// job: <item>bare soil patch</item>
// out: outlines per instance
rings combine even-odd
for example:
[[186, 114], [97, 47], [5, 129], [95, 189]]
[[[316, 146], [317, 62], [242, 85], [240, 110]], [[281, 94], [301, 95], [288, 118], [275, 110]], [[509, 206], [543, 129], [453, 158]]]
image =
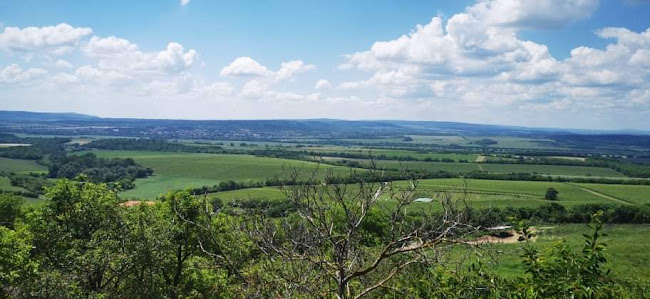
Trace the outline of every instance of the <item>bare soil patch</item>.
[[133, 200], [131, 201], [127, 201], [123, 203], [119, 204], [122, 206], [129, 207], [137, 206], [141, 204], [152, 205], [156, 204], [155, 203], [155, 201], [137, 201]]

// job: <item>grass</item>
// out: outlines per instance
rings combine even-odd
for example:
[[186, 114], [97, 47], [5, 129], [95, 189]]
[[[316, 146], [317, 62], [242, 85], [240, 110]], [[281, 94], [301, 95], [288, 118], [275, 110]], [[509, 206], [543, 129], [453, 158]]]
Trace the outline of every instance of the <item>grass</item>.
[[303, 150], [316, 152], [326, 156], [329, 153], [342, 153], [355, 154], [379, 156], [382, 155], [393, 159], [397, 159], [406, 157], [410, 157], [418, 159], [423, 159], [427, 158], [436, 159], [451, 159], [455, 161], [463, 160], [474, 161], [478, 155], [476, 154], [448, 153], [430, 153], [408, 150], [386, 149], [373, 149], [350, 147], [305, 147], [303, 148], [296, 148], [296, 150]]
[[[650, 245], [650, 226], [646, 225], [606, 225], [603, 231], [607, 235], [600, 240], [608, 245], [605, 254], [608, 261], [606, 267], [610, 269], [613, 277], [629, 279], [634, 278], [650, 281], [650, 271], [646, 270], [650, 268], [650, 257], [647, 253], [647, 249]], [[563, 224], [539, 231], [539, 236], [533, 246], [545, 251], [563, 241], [576, 251], [580, 251], [586, 239], [581, 235], [592, 231], [584, 224]], [[502, 252], [496, 259], [497, 264], [490, 268], [497, 273], [512, 277], [524, 275], [524, 267], [521, 263], [521, 250], [522, 244], [495, 244], [494, 249]]]
[[0, 158], [0, 172], [7, 172], [5, 173], [13, 172], [18, 173], [39, 172], [47, 171], [47, 167], [40, 165], [35, 162], [31, 160], [14, 159], [4, 158]]
[[[466, 173], [479, 170], [478, 164], [472, 163], [437, 162], [404, 161], [386, 160], [375, 160], [378, 169], [383, 169], [396, 170], [400, 169], [419, 170], [434, 172], [441, 171], [446, 171], [452, 173]], [[370, 165], [370, 160], [366, 159], [350, 159], [334, 157], [324, 157], [324, 160], [333, 161], [347, 160], [350, 161], [356, 161], [366, 165]]]
[[[474, 163], [434, 162], [408, 161], [380, 160], [376, 160], [377, 168], [396, 169], [404, 169], [430, 171], [430, 172], [445, 171], [452, 173], [467, 173], [475, 171], [486, 171], [492, 173], [531, 173], [543, 175], [562, 176], [584, 176], [604, 177], [621, 178], [626, 176], [612, 169], [599, 167], [553, 165], [510, 164]], [[364, 159], [349, 159], [334, 157], [325, 157], [326, 160], [333, 161], [346, 160], [357, 161], [366, 165], [370, 165], [370, 160]]]
[[265, 187], [261, 188], [255, 188], [227, 191], [210, 194], [210, 198], [220, 198], [225, 202], [229, 202], [235, 200], [243, 200], [251, 198], [258, 198], [272, 200], [282, 200], [285, 198], [282, 192], [278, 188], [272, 187]]
[[620, 199], [637, 204], [650, 204], [650, 185], [625, 185], [603, 184], [575, 184], [581, 186], [606, 195]]
[[[552, 187], [559, 191], [559, 200], [554, 202], [568, 207], [576, 205], [592, 203], [618, 203], [605, 198], [595, 195], [584, 190], [579, 186], [550, 182], [531, 182], [484, 180], [467, 180], [467, 200], [471, 206], [480, 208], [489, 207], [505, 208], [510, 207], [534, 207], [550, 203], [543, 198], [548, 188]], [[421, 181], [416, 191], [416, 197], [424, 197], [439, 198], [444, 191], [453, 194], [454, 198], [460, 198], [464, 196], [462, 179], [431, 179]], [[215, 193], [209, 196], [218, 197], [225, 201], [229, 201], [234, 199], [261, 198], [276, 200], [283, 200], [282, 194], [276, 187], [246, 189]], [[437, 208], [437, 202], [431, 203], [414, 203], [414, 209], [425, 208], [434, 205], [433, 209]]]
[[[0, 176], [0, 193], [1, 193], [5, 191], [29, 191], [21, 187], [16, 186], [12, 186], [8, 177]], [[42, 198], [21, 197], [25, 200], [25, 204], [32, 205], [39, 205], [43, 203], [44, 202]]]
[[[243, 155], [207, 154], [160, 152], [132, 151], [91, 151], [99, 157], [111, 158], [116, 157], [130, 157], [143, 166], [152, 168], [155, 175], [149, 178], [136, 180], [136, 189], [126, 191], [123, 195], [129, 197], [140, 197], [151, 198], [173, 189], [180, 189], [188, 187], [197, 187], [216, 184], [222, 181], [261, 181], [283, 174], [283, 168], [293, 168], [307, 172], [315, 169], [318, 164], [311, 162]], [[343, 171], [348, 168], [328, 165], [321, 165], [321, 175], [325, 174], [326, 169], [338, 171]]]
[[122, 198], [127, 198], [150, 199], [169, 191], [178, 189], [200, 187], [207, 185], [211, 186], [219, 182], [218, 181], [206, 179], [177, 177], [161, 175], [154, 175], [147, 178], [136, 180], [136, 188], [124, 191], [121, 195]]
[[448, 146], [454, 144], [463, 146], [482, 147], [474, 144], [472, 142], [483, 139], [491, 139], [497, 141], [497, 144], [491, 145], [488, 147], [495, 148], [553, 148], [543, 143], [552, 141], [551, 140], [545, 139], [539, 139], [518, 137], [496, 136], [464, 137], [466, 136], [435, 136], [413, 135], [408, 135], [414, 140], [410, 143], [444, 145]]
[[24, 188], [16, 186], [12, 186], [8, 177], [0, 176], [0, 190], [7, 191], [26, 191]]
[[578, 186], [554, 182], [511, 181], [491, 180], [475, 180], [449, 179], [433, 179], [421, 181], [417, 192], [424, 194], [434, 194], [441, 191], [450, 191], [461, 195], [464, 185], [466, 181], [468, 191], [476, 194], [493, 195], [504, 199], [496, 201], [485, 197], [479, 197], [476, 206], [535, 206], [550, 203], [544, 197], [545, 193], [548, 188], [555, 188], [559, 193], [559, 199], [556, 203], [568, 206], [591, 203], [616, 203], [605, 198], [595, 195], [584, 190]]
[[625, 177], [624, 175], [610, 168], [597, 167], [577, 166], [555, 165], [542, 165], [520, 164], [498, 164], [487, 163], [481, 164], [481, 168], [485, 171], [496, 173], [533, 173], [546, 175], [567, 176], [585, 176], [608, 177]]

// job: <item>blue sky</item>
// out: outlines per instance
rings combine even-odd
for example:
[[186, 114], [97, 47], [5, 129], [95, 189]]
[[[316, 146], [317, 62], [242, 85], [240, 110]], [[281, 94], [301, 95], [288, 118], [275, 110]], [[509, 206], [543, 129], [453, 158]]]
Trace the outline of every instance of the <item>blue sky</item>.
[[547, 0], [411, 1], [227, 1], [192, 0], [185, 4], [178, 1], [68, 1], [5, 0], [0, 2], [0, 110], [69, 111], [112, 117], [181, 118], [203, 119], [314, 118], [435, 120], [556, 127], [595, 128], [650, 128], [650, 104], [650, 1]]

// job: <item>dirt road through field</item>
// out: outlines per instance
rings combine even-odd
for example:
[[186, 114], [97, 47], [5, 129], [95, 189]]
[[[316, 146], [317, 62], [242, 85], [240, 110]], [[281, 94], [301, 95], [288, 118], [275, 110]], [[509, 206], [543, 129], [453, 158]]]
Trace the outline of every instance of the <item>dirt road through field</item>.
[[[588, 192], [594, 195], [610, 200], [620, 203], [628, 205], [634, 205], [633, 203], [620, 199], [604, 194], [601, 193], [594, 190], [589, 189], [584, 187], [578, 186], [579, 187], [584, 191]], [[577, 185], [569, 184], [570, 185], [576, 186]]]

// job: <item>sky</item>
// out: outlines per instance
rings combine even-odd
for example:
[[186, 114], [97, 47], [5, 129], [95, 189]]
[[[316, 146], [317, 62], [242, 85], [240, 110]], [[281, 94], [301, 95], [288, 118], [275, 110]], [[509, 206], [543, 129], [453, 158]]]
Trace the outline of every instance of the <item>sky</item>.
[[449, 121], [542, 127], [601, 129], [650, 129], [650, 0], [520, 0], [436, 1], [340, 0], [318, 1], [290, 0], [256, 0], [220, 1], [209, 0], [97, 1], [0, 0], [0, 110], [84, 113], [104, 117], [195, 119], [292, 119], [329, 118], [359, 120], [382, 119]]

